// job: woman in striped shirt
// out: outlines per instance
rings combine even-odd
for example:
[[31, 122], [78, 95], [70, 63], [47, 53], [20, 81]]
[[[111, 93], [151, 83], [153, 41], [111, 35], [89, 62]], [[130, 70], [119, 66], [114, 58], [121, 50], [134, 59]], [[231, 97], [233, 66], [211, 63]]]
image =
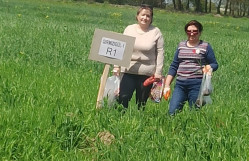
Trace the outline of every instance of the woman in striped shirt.
[[204, 70], [209, 70], [211, 67], [213, 71], [218, 70], [218, 64], [215, 57], [214, 52], [210, 44], [199, 39], [203, 30], [203, 26], [197, 20], [192, 20], [186, 24], [184, 28], [188, 39], [179, 43], [177, 50], [176, 50], [174, 58], [171, 64], [166, 78], [165, 85], [165, 91], [170, 90], [170, 86], [175, 76], [177, 77], [175, 86], [174, 91], [171, 98], [169, 108], [169, 114], [174, 115], [177, 111], [181, 111], [186, 101], [188, 101], [190, 108], [194, 107], [193, 106], [197, 107], [195, 103], [197, 99], [201, 84]]

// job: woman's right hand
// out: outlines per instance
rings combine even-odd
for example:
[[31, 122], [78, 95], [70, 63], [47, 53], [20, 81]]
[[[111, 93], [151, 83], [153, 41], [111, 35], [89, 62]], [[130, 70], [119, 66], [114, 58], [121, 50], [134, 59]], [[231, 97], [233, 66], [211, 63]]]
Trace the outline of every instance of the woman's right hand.
[[118, 76], [120, 75], [120, 68], [118, 67], [114, 67], [112, 71], [113, 73], [113, 75]]
[[167, 100], [168, 100], [170, 96], [170, 92], [171, 93], [170, 87], [165, 86], [163, 91], [163, 95], [166, 101]]
[[165, 100], [168, 100], [170, 96], [171, 91], [170, 87], [172, 80], [173, 82], [174, 76], [170, 75], [167, 75], [165, 82], [163, 93]]

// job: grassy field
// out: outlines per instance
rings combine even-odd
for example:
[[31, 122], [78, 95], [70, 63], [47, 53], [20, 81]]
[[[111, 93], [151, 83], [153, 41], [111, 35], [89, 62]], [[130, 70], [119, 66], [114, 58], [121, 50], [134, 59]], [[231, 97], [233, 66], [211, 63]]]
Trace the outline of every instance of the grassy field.
[[212, 15], [196, 15], [185, 13], [171, 13], [164, 10], [155, 10], [153, 24], [161, 29], [165, 40], [165, 75], [173, 58], [174, 52], [179, 41], [186, 39], [183, 29], [184, 24], [192, 19], [198, 19], [204, 26], [202, 38], [211, 44], [215, 52], [219, 65], [218, 71], [214, 73], [213, 80], [214, 92], [212, 96], [213, 104], [209, 105], [198, 111], [191, 110], [186, 105], [184, 110], [174, 117], [167, 116], [168, 102], [164, 100], [158, 104], [149, 101], [145, 111], [138, 111], [133, 100], [125, 115], [116, 109], [105, 107], [99, 111], [95, 109], [99, 83], [104, 64], [89, 60], [88, 59], [92, 38], [95, 28], [103, 29], [122, 33], [125, 27], [129, 24], [135, 23], [136, 8], [127, 6], [112, 6], [104, 4], [71, 3], [40, 0], [0, 0], [0, 121], [0, 160], [132, 160], [229, 160], [244, 161], [249, 160], [249, 76], [249, 68], [248, 64], [249, 56], [249, 22], [248, 18], [235, 19], [230, 17], [216, 17]]

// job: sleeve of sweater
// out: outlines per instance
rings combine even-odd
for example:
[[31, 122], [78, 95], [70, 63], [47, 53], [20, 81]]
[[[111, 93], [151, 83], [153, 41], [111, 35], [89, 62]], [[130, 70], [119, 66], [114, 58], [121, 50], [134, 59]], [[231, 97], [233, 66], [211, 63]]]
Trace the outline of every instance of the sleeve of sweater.
[[210, 44], [208, 44], [207, 49], [206, 59], [209, 65], [212, 67], [213, 71], [216, 71], [218, 68], [218, 64], [216, 60], [214, 52]]
[[178, 47], [175, 53], [174, 58], [170, 66], [168, 73], [168, 75], [170, 75], [174, 77], [176, 76], [179, 65], [179, 59], [178, 58], [179, 50]]
[[158, 75], [162, 75], [163, 71], [164, 57], [164, 41], [163, 36], [159, 29], [158, 30], [158, 37], [156, 45], [157, 55], [156, 65], [156, 69], [155, 74]]

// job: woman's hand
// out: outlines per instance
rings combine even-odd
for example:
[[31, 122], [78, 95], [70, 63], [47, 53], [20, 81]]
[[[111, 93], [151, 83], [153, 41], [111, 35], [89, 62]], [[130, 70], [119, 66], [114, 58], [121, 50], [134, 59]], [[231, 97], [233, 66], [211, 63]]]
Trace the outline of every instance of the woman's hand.
[[202, 70], [203, 70], [203, 73], [206, 73], [210, 71], [211, 67], [210, 65], [205, 65], [207, 66], [204, 66]]
[[114, 67], [112, 71], [113, 73], [113, 75], [118, 76], [120, 75], [120, 67]]
[[155, 81], [157, 81], [157, 82], [161, 80], [162, 78], [162, 76], [160, 75], [155, 74], [154, 77]]
[[165, 100], [168, 100], [170, 96], [171, 91], [170, 87], [164, 87], [163, 94]]

